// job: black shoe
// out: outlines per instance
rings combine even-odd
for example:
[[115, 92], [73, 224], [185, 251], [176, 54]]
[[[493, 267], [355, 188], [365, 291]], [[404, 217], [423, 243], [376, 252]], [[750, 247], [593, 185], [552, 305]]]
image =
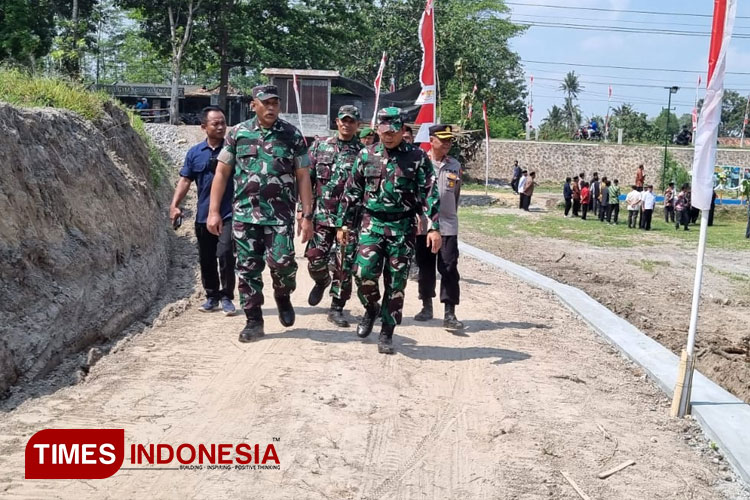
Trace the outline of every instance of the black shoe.
[[245, 343], [252, 342], [261, 338], [264, 336], [264, 323], [262, 319], [248, 319], [245, 328], [240, 332], [239, 337], [239, 342]]
[[308, 302], [310, 306], [314, 306], [318, 305], [321, 301], [323, 297], [325, 291], [328, 286], [328, 283], [322, 283], [316, 282], [310, 293], [308, 298]]
[[460, 321], [459, 321], [455, 315], [455, 305], [451, 304], [445, 304], [445, 313], [444, 318], [443, 325], [445, 329], [452, 332], [459, 331], [464, 329], [464, 324]]
[[345, 318], [343, 314], [343, 309], [344, 303], [336, 299], [333, 299], [330, 311], [329, 311], [327, 319], [330, 322], [341, 328], [346, 328], [350, 326], [350, 324]]
[[427, 321], [433, 319], [433, 312], [432, 299], [422, 299], [423, 306], [421, 311], [413, 318], [417, 321]]
[[379, 309], [377, 305], [370, 308], [366, 309], [364, 314], [359, 323], [357, 329], [357, 336], [361, 338], [365, 338], [371, 334], [375, 320]]
[[295, 313], [289, 296], [284, 296], [280, 297], [275, 297], [279, 314], [279, 320], [283, 326], [288, 327], [294, 325], [295, 321]]
[[395, 352], [394, 347], [393, 349], [392, 339], [394, 327], [387, 325], [383, 325], [379, 337], [378, 348], [378, 352], [382, 354], [394, 354]]

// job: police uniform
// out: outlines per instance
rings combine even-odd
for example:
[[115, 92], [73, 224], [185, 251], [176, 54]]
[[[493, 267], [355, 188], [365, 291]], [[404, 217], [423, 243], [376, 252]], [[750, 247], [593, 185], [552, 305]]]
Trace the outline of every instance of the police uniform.
[[[317, 140], [310, 149], [311, 177], [314, 200], [314, 235], [308, 243], [306, 251], [309, 272], [315, 283], [308, 300], [310, 305], [318, 305], [326, 287], [331, 284], [330, 295], [332, 299], [329, 320], [340, 326], [349, 326], [341, 314], [345, 304], [351, 296], [351, 276], [354, 253], [356, 249], [357, 233], [356, 228], [349, 227], [347, 244], [343, 250], [343, 260], [340, 246], [336, 241], [336, 222], [339, 206], [356, 157], [364, 146], [356, 134], [347, 142], [337, 136]], [[339, 108], [338, 119], [350, 118], [359, 122], [360, 117], [359, 110], [354, 106], [346, 105]], [[332, 273], [328, 270], [330, 261], [334, 262]]]
[[[419, 268], [419, 297], [423, 304], [423, 308], [414, 318], [418, 321], [426, 321], [433, 318], [432, 300], [435, 296], [436, 280], [436, 266], [441, 275], [440, 300], [445, 306], [444, 327], [450, 330], [460, 330], [465, 326], [455, 317], [455, 306], [459, 304], [460, 298], [459, 274], [457, 266], [459, 254], [458, 247], [458, 218], [457, 211], [459, 203], [461, 186], [461, 164], [456, 160], [448, 155], [441, 162], [432, 160], [436, 173], [440, 204], [439, 216], [442, 245], [437, 255], [426, 247], [426, 233], [417, 237], [416, 255]], [[454, 128], [450, 125], [435, 125], [429, 128], [430, 135], [443, 139], [454, 139]]]
[[[227, 134], [224, 147], [217, 159], [234, 169], [233, 233], [236, 244], [236, 266], [241, 303], [248, 320], [262, 321], [261, 306], [264, 302], [262, 274], [265, 265], [269, 265], [276, 301], [284, 324], [282, 311], [292, 311], [291, 324], [294, 320], [289, 295], [295, 290], [297, 266], [294, 249], [294, 228], [297, 193], [295, 170], [310, 166], [304, 137], [298, 129], [280, 118], [268, 129], [262, 127], [256, 117], [232, 127]], [[252, 89], [253, 98], [263, 100], [278, 98], [277, 87], [263, 84]]]
[[[382, 142], [362, 150], [356, 159], [339, 214], [338, 226], [351, 223], [357, 206], [363, 207], [360, 236], [353, 270], [358, 289], [358, 296], [366, 311], [356, 331], [361, 338], [369, 335], [379, 310], [382, 321], [379, 346], [379, 352], [392, 353], [392, 337], [395, 325], [400, 324], [410, 261], [414, 251], [416, 233], [415, 222], [417, 215], [424, 214], [429, 219], [431, 230], [439, 231], [439, 201], [433, 165], [423, 151], [411, 144], [402, 141], [397, 147], [388, 150]], [[400, 108], [386, 108], [378, 111], [379, 130], [401, 131], [403, 120]], [[384, 273], [384, 290], [382, 307], [378, 306], [380, 295], [378, 279]]]

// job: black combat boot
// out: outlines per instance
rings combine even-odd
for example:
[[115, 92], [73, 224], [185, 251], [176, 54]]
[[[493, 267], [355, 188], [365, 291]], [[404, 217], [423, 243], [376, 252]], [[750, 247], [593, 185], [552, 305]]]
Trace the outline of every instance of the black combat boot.
[[245, 311], [247, 319], [246, 325], [239, 335], [239, 342], [245, 343], [257, 340], [264, 336], [264, 322], [262, 316], [262, 311], [260, 307], [256, 307]]
[[423, 306], [421, 311], [413, 318], [417, 321], [427, 321], [433, 319], [433, 311], [432, 299], [422, 299]]
[[464, 324], [456, 318], [455, 313], [455, 305], [446, 303], [445, 306], [445, 312], [443, 325], [446, 330], [451, 331], [459, 331], [464, 329]]
[[289, 327], [293, 325], [295, 321], [295, 313], [289, 296], [281, 296], [279, 297], [275, 297], [279, 314], [279, 319], [282, 325], [286, 327]]
[[333, 298], [332, 301], [331, 307], [327, 317], [328, 321], [334, 324], [339, 327], [346, 328], [350, 326], [350, 324], [345, 318], [343, 314], [343, 308], [346, 302]]
[[357, 330], [357, 335], [361, 338], [365, 338], [371, 334], [375, 320], [378, 314], [379, 308], [377, 304], [367, 307], [365, 312], [358, 325]]
[[382, 324], [381, 331], [379, 337], [378, 348], [378, 352], [382, 354], [394, 354], [395, 352], [392, 343], [392, 338], [394, 329], [394, 325], [388, 325]]
[[324, 293], [330, 282], [330, 280], [326, 282], [316, 282], [309, 294], [308, 300], [309, 306], [314, 306], [318, 305], [321, 301], [323, 297]]

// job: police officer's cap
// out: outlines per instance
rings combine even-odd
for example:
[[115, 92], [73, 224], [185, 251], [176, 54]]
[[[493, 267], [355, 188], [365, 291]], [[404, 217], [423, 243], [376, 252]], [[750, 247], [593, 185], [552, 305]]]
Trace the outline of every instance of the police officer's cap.
[[278, 88], [274, 85], [259, 85], [252, 88], [252, 95], [254, 99], [258, 99], [262, 101], [272, 98], [278, 98]]
[[356, 106], [350, 105], [344, 105], [340, 107], [337, 115], [339, 119], [344, 119], [342, 118], [349, 117], [358, 121], [360, 120], [360, 114], [359, 110]]
[[444, 124], [440, 124], [429, 127], [429, 135], [436, 137], [440, 139], [453, 139], [455, 136], [455, 127], [451, 125]]
[[396, 132], [400, 130], [403, 126], [403, 117], [401, 109], [396, 107], [388, 107], [380, 110], [377, 115], [378, 129], [381, 132], [391, 131]]

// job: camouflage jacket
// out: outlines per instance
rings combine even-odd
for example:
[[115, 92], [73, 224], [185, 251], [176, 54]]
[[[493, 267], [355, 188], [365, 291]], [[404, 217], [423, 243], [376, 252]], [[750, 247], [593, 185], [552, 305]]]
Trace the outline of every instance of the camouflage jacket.
[[439, 230], [439, 194], [436, 183], [436, 177], [433, 165], [422, 150], [403, 141], [396, 149], [389, 150], [381, 143], [362, 149], [355, 160], [351, 176], [347, 182], [345, 194], [340, 205], [336, 226], [352, 225], [356, 206], [364, 206], [364, 212], [362, 216], [361, 229], [388, 236], [397, 236], [416, 232], [414, 227], [416, 215], [423, 214], [430, 220], [430, 229]]
[[346, 142], [335, 136], [330, 138], [317, 140], [310, 149], [311, 177], [315, 211], [315, 222], [325, 226], [335, 226], [340, 202], [343, 195], [347, 181], [350, 176], [354, 162], [359, 152], [364, 146], [357, 136]]
[[288, 122], [278, 118], [270, 129], [265, 129], [260, 126], [256, 117], [232, 127], [226, 135], [224, 148], [217, 159], [234, 169], [234, 197], [233, 214], [234, 220], [247, 223], [263, 225], [286, 225], [294, 223], [294, 217], [297, 193], [295, 169], [309, 167], [307, 147], [300, 131]]

